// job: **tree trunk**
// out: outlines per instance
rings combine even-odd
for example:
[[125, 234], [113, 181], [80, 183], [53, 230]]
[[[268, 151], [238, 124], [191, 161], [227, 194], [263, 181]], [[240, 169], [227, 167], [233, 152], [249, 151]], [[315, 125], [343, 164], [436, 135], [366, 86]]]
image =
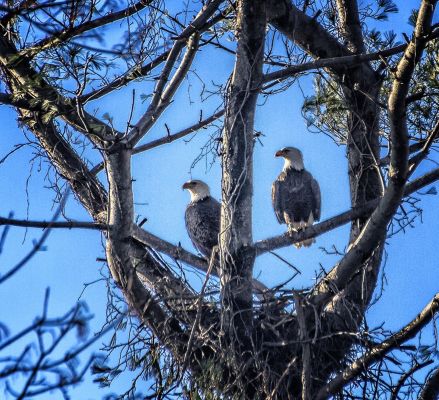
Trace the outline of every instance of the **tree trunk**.
[[[253, 147], [254, 143], [253, 131], [255, 110], [259, 87], [262, 80], [262, 72], [266, 19], [265, 0], [241, 0], [238, 5], [237, 26], [238, 45], [235, 66], [228, 91], [222, 149], [222, 197], [220, 247], [222, 314], [221, 323], [225, 346], [230, 349], [231, 361], [235, 366], [247, 363], [254, 353], [254, 345], [252, 341], [253, 325], [252, 275], [255, 253], [252, 243]], [[246, 377], [251, 381], [251, 376]]]

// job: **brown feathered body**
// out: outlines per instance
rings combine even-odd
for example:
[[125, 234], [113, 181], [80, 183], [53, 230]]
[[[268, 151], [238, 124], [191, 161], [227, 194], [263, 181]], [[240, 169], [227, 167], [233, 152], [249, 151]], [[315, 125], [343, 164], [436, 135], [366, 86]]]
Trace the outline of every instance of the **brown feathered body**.
[[[303, 169], [298, 170], [292, 167], [282, 171], [272, 186], [272, 203], [278, 222], [288, 225], [289, 230], [297, 231], [298, 230], [312, 224], [320, 219], [321, 209], [321, 198], [319, 184], [307, 170]], [[310, 245], [314, 240], [301, 242], [304, 245]]]
[[220, 203], [211, 196], [208, 196], [199, 200], [190, 202], [187, 207], [185, 213], [185, 217], [186, 229], [193, 244], [198, 251], [206, 257], [210, 259], [212, 248], [218, 244], [218, 236], [220, 228]]

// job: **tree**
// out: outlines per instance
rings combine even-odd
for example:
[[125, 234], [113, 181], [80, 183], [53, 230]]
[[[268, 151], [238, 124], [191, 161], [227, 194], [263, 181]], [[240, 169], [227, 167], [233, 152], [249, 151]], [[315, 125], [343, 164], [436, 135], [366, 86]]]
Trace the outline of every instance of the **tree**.
[[[155, 375], [155, 397], [162, 398], [182, 390], [187, 397], [324, 399], [333, 396], [340, 398], [437, 398], [439, 391], [438, 362], [421, 383], [412, 376], [434, 362], [434, 350], [405, 344], [432, 321], [439, 307], [439, 293], [415, 318], [396, 333], [370, 332], [363, 321], [377, 284], [387, 237], [410, 224], [418, 208], [411, 195], [439, 179], [437, 167], [414, 179], [413, 175], [438, 142], [438, 25], [432, 23], [437, 0], [422, 0], [412, 16], [413, 32], [399, 45], [394, 34], [379, 32], [373, 25], [398, 9], [391, 1], [378, 0], [358, 5], [356, 0], [318, 1], [254, 0], [189, 2], [183, 5], [164, 1], [143, 0], [124, 7], [116, 1], [10, 1], [1, 7], [0, 64], [3, 90], [0, 101], [16, 111], [26, 137], [56, 172], [53, 187], [58, 197], [64, 184], [73, 192], [76, 200], [89, 214], [93, 222], [51, 222], [2, 219], [2, 224], [32, 227], [100, 229], [105, 242], [106, 260], [114, 285], [110, 320], [119, 318], [120, 293], [137, 321], [132, 367]], [[260, 136], [254, 127], [258, 96], [270, 97], [307, 78], [305, 71], [314, 75], [315, 94], [306, 98], [302, 109], [310, 126], [330, 136], [347, 150], [351, 210], [296, 233], [290, 233], [254, 242], [252, 224], [254, 143]], [[131, 163], [134, 156], [191, 134], [217, 121], [221, 130], [211, 143], [222, 162], [222, 199], [220, 244], [208, 261], [151, 233], [136, 222]], [[326, 233], [346, 223], [351, 223], [349, 243], [331, 270], [320, 274], [314, 286], [302, 291], [286, 285], [269, 289], [253, 277], [254, 260], [262, 254]], [[194, 72], [190, 71], [199, 52], [212, 47], [220, 54], [234, 54], [234, 67], [229, 79], [216, 86], [203, 81], [200, 95], [217, 99], [218, 109], [182, 131], [140, 144], [166, 110], [176, 107], [173, 100], [182, 82]], [[99, 117], [96, 104], [105, 96], [136, 81], [155, 87], [145, 96], [132, 95], [132, 111], [122, 131], [109, 113]], [[183, 263], [206, 273], [205, 282], [196, 290], [182, 272]], [[124, 32], [124, 39], [112, 46], [103, 41], [108, 25]], [[102, 384], [121, 372], [119, 367], [94, 366]], [[210, 276], [219, 274], [220, 293], [211, 290]], [[133, 118], [139, 108], [143, 111], [137, 120]], [[99, 160], [92, 168], [88, 160]]]

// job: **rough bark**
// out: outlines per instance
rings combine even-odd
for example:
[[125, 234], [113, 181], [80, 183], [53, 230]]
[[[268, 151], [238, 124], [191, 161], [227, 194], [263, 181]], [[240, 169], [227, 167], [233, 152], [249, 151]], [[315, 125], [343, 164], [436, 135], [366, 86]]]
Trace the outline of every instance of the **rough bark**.
[[266, 19], [265, 0], [243, 0], [238, 3], [237, 24], [237, 40], [238, 46], [234, 70], [228, 90], [222, 146], [222, 196], [220, 246], [220, 263], [222, 315], [221, 324], [226, 346], [232, 349], [232, 363], [249, 361], [254, 351], [252, 342], [253, 326], [252, 275], [255, 252], [252, 243], [252, 219], [254, 119], [258, 89], [261, 85]]
[[252, 247], [252, 229], [253, 141], [253, 131], [257, 92], [262, 76], [262, 64], [264, 48], [265, 26], [265, 1], [239, 1], [237, 20], [238, 49], [235, 66], [228, 93], [222, 148], [222, 195], [220, 251], [223, 318], [222, 325], [226, 334], [240, 338], [251, 336], [252, 322], [252, 305], [251, 278], [255, 253]]

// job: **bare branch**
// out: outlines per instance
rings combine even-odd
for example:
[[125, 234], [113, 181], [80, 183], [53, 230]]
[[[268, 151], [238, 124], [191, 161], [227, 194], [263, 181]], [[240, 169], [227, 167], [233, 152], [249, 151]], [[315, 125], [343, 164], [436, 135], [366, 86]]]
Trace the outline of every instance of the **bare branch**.
[[[142, 138], [169, 104], [175, 92], [186, 75], [195, 56], [198, 47], [199, 35], [199, 30], [215, 12], [224, 0], [212, 0], [200, 10], [198, 14], [188, 27], [184, 30], [176, 41], [168, 56], [167, 61], [156, 85], [153, 98], [150, 105], [145, 113], [134, 126], [129, 134], [129, 142], [131, 147], [134, 147], [137, 142]], [[179, 67], [165, 89], [170, 73], [185, 42], [187, 37], [189, 37], [187, 44], [187, 51], [181, 62]]]
[[[194, 266], [202, 271], [207, 272], [208, 266], [206, 259], [195, 255], [184, 249], [180, 246], [176, 246], [146, 231], [135, 225], [133, 228], [133, 238], [141, 243], [169, 256], [176, 260], [180, 260], [186, 263]], [[215, 270], [211, 273], [215, 274]]]
[[3, 225], [23, 227], [34, 228], [46, 228], [55, 229], [60, 228], [69, 229], [78, 228], [82, 229], [103, 230], [107, 229], [107, 225], [99, 223], [90, 222], [74, 221], [52, 222], [48, 221], [20, 220], [16, 219], [0, 217], [0, 226]]
[[[343, 56], [349, 56], [353, 53], [343, 45], [335, 38], [328, 33], [314, 18], [308, 16], [294, 5], [288, 0], [271, 0], [270, 8], [274, 10], [273, 15], [269, 15], [269, 20], [272, 25], [295, 43], [296, 43], [305, 51], [316, 59], [325, 59]], [[345, 72], [344, 66], [332, 65], [331, 70], [340, 76]], [[374, 74], [369, 65], [364, 65], [363, 72], [367, 77]]]
[[[366, 62], [376, 60], [394, 55], [402, 52], [407, 48], [407, 44], [402, 44], [389, 49], [381, 50], [376, 52], [341, 56], [318, 59], [317, 60], [302, 64], [289, 66], [283, 69], [265, 74], [263, 78], [263, 82], [270, 82], [275, 80], [282, 81], [282, 80], [299, 73], [321, 68], [331, 68], [343, 66], [347, 68], [354, 67]], [[434, 35], [435, 38], [438, 35]]]
[[0, 32], [4, 32], [0, 35], [0, 63], [6, 68], [11, 79], [10, 85], [13, 85], [12, 92], [22, 92], [23, 91], [28, 95], [24, 98], [29, 102], [33, 99], [46, 99], [45, 109], [41, 108], [42, 115], [48, 115], [52, 114], [52, 118], [56, 115], [58, 115], [81, 132], [85, 133], [94, 144], [101, 145], [101, 140], [113, 140], [116, 132], [109, 126], [95, 117], [82, 110], [81, 115], [69, 99], [63, 98], [56, 89], [47, 83], [39, 73], [32, 67], [27, 59], [21, 59], [18, 63], [16, 57], [18, 52], [14, 44], [6, 38], [6, 33], [0, 27]]
[[225, 110], [223, 109], [191, 126], [180, 131], [174, 134], [168, 135], [161, 138], [139, 146], [134, 148], [132, 153], [137, 154], [146, 151], [164, 144], [170, 143], [176, 140], [186, 136], [197, 131], [202, 128], [203, 128], [224, 115]]
[[165, 85], [168, 81], [172, 69], [184, 44], [180, 41], [176, 42], [169, 55], [166, 63], [154, 90], [154, 95], [150, 105], [145, 113], [134, 126], [129, 134], [129, 141], [131, 146], [134, 146], [148, 131], [154, 124], [158, 118], [170, 103], [176, 91], [185, 77], [196, 54], [198, 48], [199, 34], [195, 34], [189, 38], [187, 45], [187, 50], [180, 64], [166, 88]]
[[[34, 244], [32, 250], [19, 262], [7, 272], [0, 276], [0, 284], [1, 284], [10, 278], [16, 273], [32, 259], [41, 248], [44, 243], [47, 239], [50, 233], [50, 222], [49, 225], [38, 241]], [[64, 194], [52, 218], [52, 223], [55, 222], [61, 213], [65, 205], [65, 203], [70, 192], [68, 189]]]
[[392, 395], [390, 400], [398, 400], [399, 398], [398, 394], [406, 381], [410, 377], [416, 372], [425, 367], [433, 363], [433, 360], [427, 360], [427, 361], [419, 363], [417, 362], [406, 372], [402, 375], [398, 381], [396, 386], [395, 387], [392, 391]]
[[409, 174], [411, 175], [416, 169], [425, 157], [427, 157], [430, 151], [431, 146], [432, 146], [439, 135], [439, 121], [438, 119], [434, 127], [428, 135], [427, 139], [424, 141], [423, 145], [418, 154], [412, 157], [409, 161]]
[[326, 399], [329, 395], [334, 395], [348, 383], [355, 379], [360, 373], [367, 369], [370, 365], [379, 360], [389, 352], [397, 348], [403, 343], [412, 338], [425, 326], [431, 321], [439, 309], [439, 294], [436, 294], [432, 300], [421, 312], [418, 316], [403, 328], [388, 339], [367, 351], [365, 355], [359, 358], [343, 371], [334, 378], [317, 393], [316, 400], [321, 400]]
[[[94, 100], [103, 96], [127, 84], [136, 79], [144, 77], [150, 73], [155, 68], [168, 58], [171, 50], [167, 50], [158, 56], [153, 60], [147, 64], [141, 67], [134, 67], [134, 69], [125, 73], [103, 87], [95, 90], [78, 98], [80, 103], [84, 103], [90, 100]], [[207, 22], [202, 23], [196, 31], [200, 34], [213, 26], [223, 19], [230, 11], [230, 9], [226, 9], [225, 11], [220, 13]], [[191, 33], [195, 33], [191, 29], [193, 22], [174, 40], [179, 40], [188, 39]]]
[[[133, 228], [133, 238], [144, 245], [149, 246], [158, 251], [171, 257], [176, 260], [180, 260], [202, 271], [207, 273], [208, 269], [208, 264], [207, 260], [192, 253], [184, 249], [180, 246], [176, 246], [171, 243], [156, 236], [151, 233], [146, 231], [135, 225]], [[269, 289], [264, 284], [253, 278], [253, 287], [256, 293], [262, 294], [264, 293], [268, 293]], [[211, 272], [211, 275], [219, 277], [218, 271], [214, 268]]]
[[168, 51], [164, 52], [158, 56], [153, 60], [147, 64], [141, 67], [136, 66], [133, 70], [127, 72], [118, 78], [115, 79], [106, 85], [101, 88], [92, 91], [84, 95], [78, 97], [78, 101], [80, 104], [84, 104], [88, 101], [95, 100], [104, 96], [121, 87], [126, 85], [132, 81], [136, 79], [144, 77], [147, 75], [155, 68], [168, 58], [170, 51], [169, 49]]

